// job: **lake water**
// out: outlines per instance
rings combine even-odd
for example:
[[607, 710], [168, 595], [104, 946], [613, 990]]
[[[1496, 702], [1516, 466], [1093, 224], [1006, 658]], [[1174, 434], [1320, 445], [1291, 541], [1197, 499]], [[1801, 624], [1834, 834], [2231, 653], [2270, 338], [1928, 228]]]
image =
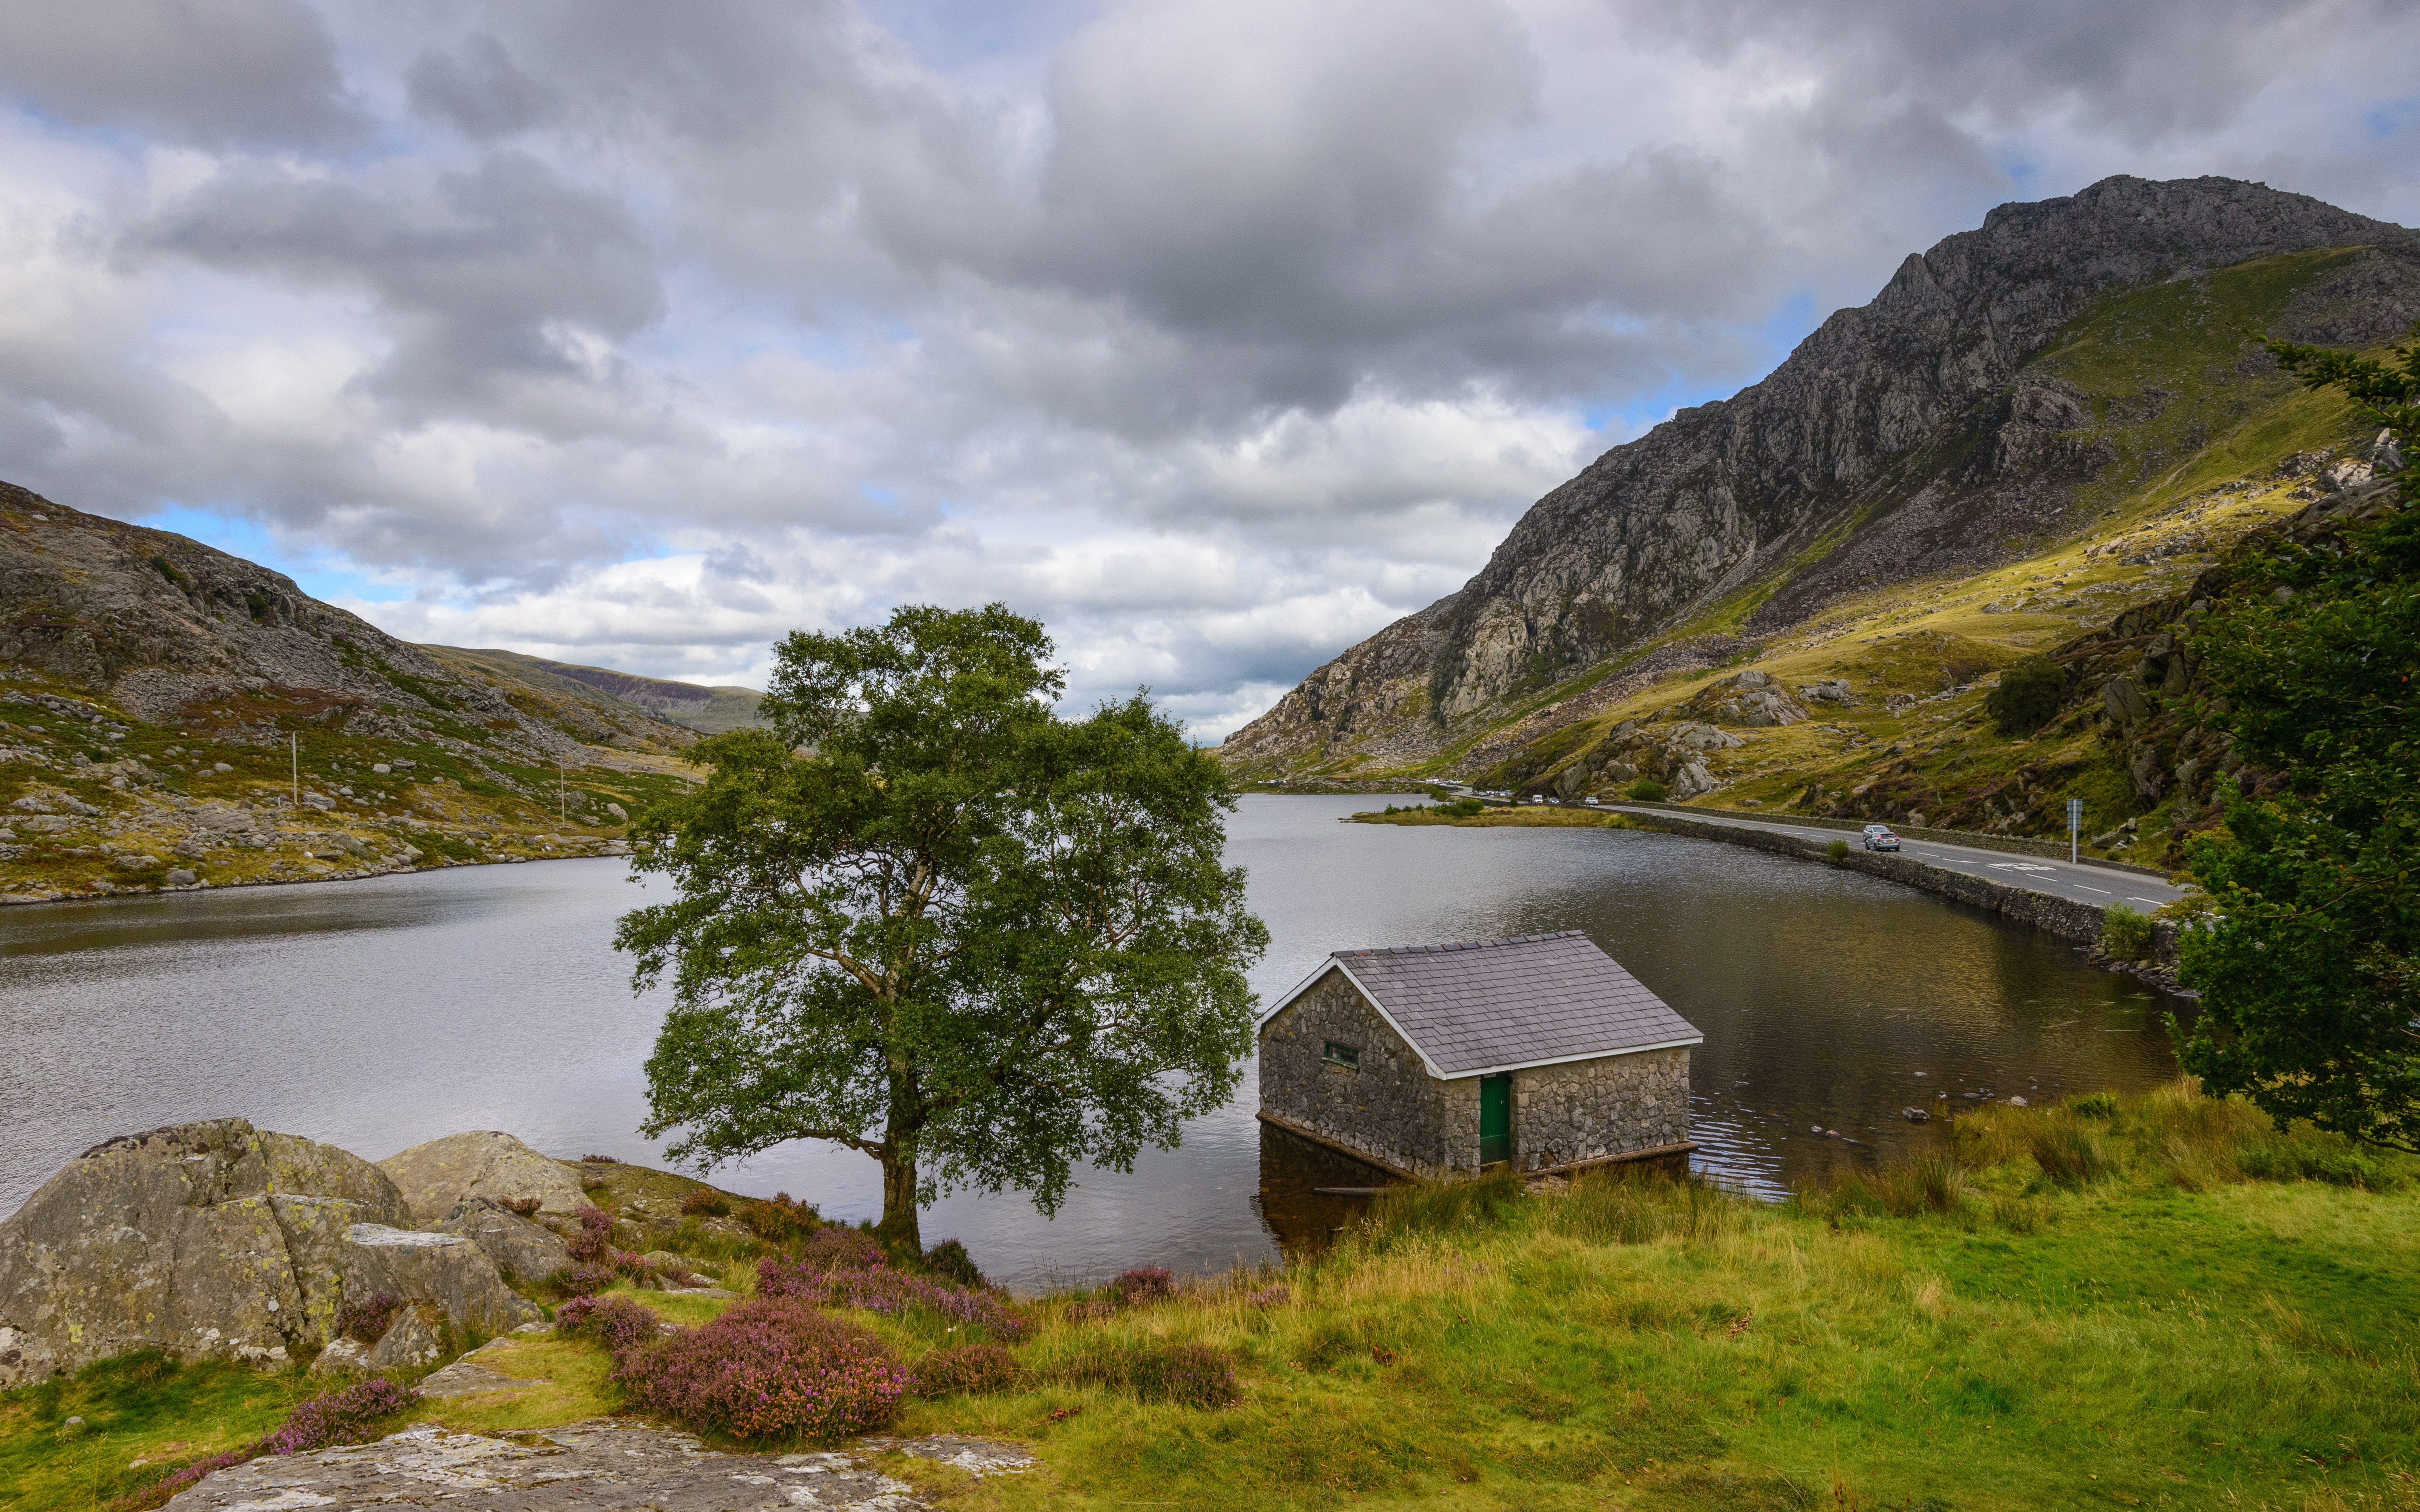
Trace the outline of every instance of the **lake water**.
[[[2139, 1089], [2174, 1074], [2159, 998], [2131, 980], [2090, 970], [2071, 943], [1877, 878], [1707, 841], [1639, 831], [1369, 826], [1335, 821], [1382, 799], [1250, 795], [1231, 824], [1230, 847], [1275, 943], [1253, 980], [1265, 1000], [1286, 991], [1332, 949], [1582, 929], [1705, 1033], [1693, 1063], [1696, 1165], [1759, 1193], [1945, 1136], [1897, 1117], [1903, 1105], [1971, 1107], [1970, 1092], [2042, 1099], [2096, 1088]], [[551, 1153], [661, 1162], [635, 1128], [644, 1113], [643, 1068], [666, 1000], [630, 993], [627, 962], [609, 946], [615, 917], [650, 896], [613, 859], [467, 868], [355, 882], [18, 908], [0, 913], [0, 1212], [9, 1211], [70, 1157], [112, 1135], [204, 1117], [238, 1116], [376, 1157], [461, 1129], [501, 1128]], [[1088, 1172], [1054, 1222], [1014, 1195], [954, 1194], [924, 1216], [926, 1240], [961, 1237], [987, 1272], [1024, 1289], [1153, 1262], [1190, 1271], [1275, 1257], [1270, 1218], [1291, 1237], [1331, 1221], [1309, 1186], [1357, 1182], [1298, 1140], [1264, 1136], [1249, 1075], [1234, 1104], [1188, 1125], [1181, 1149], [1147, 1154], [1131, 1174]], [[879, 1212], [877, 1168], [854, 1152], [802, 1143], [716, 1174], [732, 1190], [790, 1193], [851, 1220]]]

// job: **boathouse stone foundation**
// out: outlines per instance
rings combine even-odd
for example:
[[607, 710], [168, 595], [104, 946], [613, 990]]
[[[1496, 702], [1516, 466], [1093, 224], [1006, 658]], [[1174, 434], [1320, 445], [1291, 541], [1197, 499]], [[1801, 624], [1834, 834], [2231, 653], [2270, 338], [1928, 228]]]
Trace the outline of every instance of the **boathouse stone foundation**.
[[[1427, 1179], [1466, 1178], [1480, 1173], [1480, 1076], [1438, 1080], [1341, 970], [1333, 969], [1264, 1025], [1259, 1040], [1260, 1109], [1270, 1121], [1400, 1172]], [[1685, 1047], [1622, 1054], [1512, 1072], [1512, 1165], [1523, 1171], [1565, 1167], [1685, 1145], [1687, 1140], [1689, 1050]], [[1358, 1068], [1349, 1069], [1324, 1057], [1330, 1041], [1357, 1051]]]

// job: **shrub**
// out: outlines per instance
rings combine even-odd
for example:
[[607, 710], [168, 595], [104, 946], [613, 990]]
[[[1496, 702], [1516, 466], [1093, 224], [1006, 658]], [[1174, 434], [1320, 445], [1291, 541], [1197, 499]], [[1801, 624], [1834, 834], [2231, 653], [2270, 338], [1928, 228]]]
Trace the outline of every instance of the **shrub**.
[[1830, 860], [1837, 863], [1843, 861], [1849, 856], [1850, 847], [1846, 840], [1837, 839], [1830, 841], [1825, 848], [1825, 854]]
[[284, 1456], [313, 1451], [334, 1443], [357, 1443], [373, 1436], [372, 1425], [407, 1408], [417, 1399], [416, 1394], [383, 1378], [374, 1379], [306, 1400], [296, 1409], [286, 1424], [256, 1444], [257, 1453]]
[[2140, 961], [2152, 951], [2154, 934], [2153, 921], [2150, 917], [2123, 903], [2113, 903], [2105, 909], [2100, 944], [2103, 951], [2112, 958]]
[[575, 1298], [587, 1296], [608, 1289], [621, 1278], [621, 1272], [612, 1264], [599, 1261], [579, 1262], [559, 1272], [552, 1278], [552, 1284], [563, 1292]]
[[2030, 733], [2050, 721], [2056, 715], [2065, 693], [2066, 676], [2064, 670], [2047, 656], [2034, 656], [2003, 671], [1997, 687], [1984, 699], [1984, 709], [2003, 737]]
[[617, 1356], [625, 1350], [652, 1341], [662, 1333], [658, 1316], [645, 1307], [625, 1298], [601, 1298], [587, 1294], [571, 1301], [556, 1311], [556, 1322], [559, 1332], [597, 1339]]
[[988, 1342], [932, 1350], [917, 1362], [911, 1376], [916, 1396], [934, 1398], [954, 1393], [978, 1394], [1014, 1389], [1022, 1379], [1023, 1371], [1004, 1347]]
[[1651, 777], [1642, 776], [1631, 782], [1625, 790], [1625, 795], [1634, 801], [1646, 802], [1666, 802], [1668, 791], [1665, 784]]
[[[997, 1294], [904, 1273], [881, 1261], [881, 1251], [870, 1237], [836, 1227], [824, 1233], [850, 1236], [874, 1251], [874, 1263], [860, 1265], [866, 1251], [837, 1242], [826, 1246], [829, 1256], [767, 1257], [758, 1265], [758, 1295], [762, 1298], [793, 1298], [836, 1307], [852, 1307], [894, 1317], [915, 1304], [928, 1307], [955, 1322], [982, 1326], [999, 1339], [1013, 1340], [1022, 1337], [1026, 1325]], [[849, 1263], [818, 1263], [833, 1258]]]
[[499, 1199], [498, 1205], [505, 1210], [523, 1217], [533, 1217], [540, 1211], [543, 1198], [534, 1196]]
[[2068, 1106], [2077, 1117], [2102, 1119], [2115, 1119], [2119, 1107], [2118, 1099], [2115, 1093], [2106, 1090], [2075, 1097], [2070, 1100]]
[[1166, 1345], [1140, 1352], [1135, 1359], [1130, 1379], [1135, 1392], [1145, 1400], [1167, 1400], [1192, 1407], [1214, 1409], [1232, 1405], [1242, 1396], [1230, 1356], [1221, 1350], [1199, 1343]]
[[707, 1324], [618, 1355], [613, 1379], [635, 1405], [673, 1417], [690, 1427], [744, 1438], [793, 1435], [829, 1441], [885, 1427], [909, 1381], [886, 1346], [862, 1326], [830, 1317], [804, 1301], [776, 1298], [738, 1304]]
[[1479, 799], [1464, 798], [1440, 806], [1440, 812], [1455, 818], [1467, 818], [1476, 817], [1485, 811], [1487, 805]]
[[864, 1231], [833, 1226], [814, 1233], [793, 1252], [796, 1266], [820, 1272], [866, 1270], [888, 1263], [887, 1253], [878, 1240]]
[[1169, 1270], [1159, 1267], [1142, 1267], [1126, 1270], [1110, 1284], [1120, 1302], [1127, 1305], [1138, 1305], [1166, 1300], [1174, 1294], [1173, 1277]]
[[566, 1240], [567, 1248], [575, 1260], [596, 1262], [608, 1261], [613, 1252], [612, 1239], [614, 1224], [613, 1216], [599, 1208], [590, 1206], [580, 1209], [576, 1215], [581, 1230]]
[[974, 1288], [985, 1288], [988, 1284], [961, 1242], [952, 1239], [933, 1247], [924, 1254], [923, 1264], [928, 1273], [940, 1279], [964, 1287]]
[[773, 1198], [752, 1201], [741, 1213], [741, 1221], [762, 1239], [774, 1243], [784, 1243], [814, 1234], [824, 1226], [814, 1205], [796, 1202], [785, 1193], [778, 1193]]
[[1287, 1304], [1290, 1301], [1290, 1290], [1286, 1284], [1279, 1283], [1266, 1288], [1247, 1293], [1244, 1300], [1248, 1305], [1264, 1308]]
[[684, 1196], [680, 1210], [685, 1215], [699, 1216], [726, 1216], [730, 1211], [730, 1204], [724, 1195], [709, 1187], [698, 1187]]
[[368, 1297], [345, 1304], [339, 1310], [336, 1321], [337, 1334], [365, 1345], [375, 1344], [386, 1333], [401, 1304], [400, 1299], [391, 1292], [380, 1291]]
[[602, 1154], [584, 1154], [582, 1158], [582, 1164], [621, 1165], [619, 1158]]
[[1068, 1305], [1064, 1315], [1068, 1321], [1079, 1323], [1099, 1320], [1114, 1316], [1117, 1310], [1116, 1301], [1109, 1299], [1074, 1302]]

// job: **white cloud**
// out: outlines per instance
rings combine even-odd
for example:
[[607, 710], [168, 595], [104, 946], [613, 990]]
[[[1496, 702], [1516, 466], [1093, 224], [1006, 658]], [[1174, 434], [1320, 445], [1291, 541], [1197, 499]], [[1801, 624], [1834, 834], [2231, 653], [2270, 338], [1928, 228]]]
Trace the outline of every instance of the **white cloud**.
[[1203, 734], [1223, 734], [1344, 644], [1461, 585], [1522, 509], [1642, 418], [1754, 378], [1798, 331], [1999, 200], [2068, 192], [2109, 172], [2252, 176], [2406, 223], [2420, 205], [2419, 131], [2398, 64], [2420, 41], [2409, 8], [2355, 0], [2033, 7], [1498, 0], [1140, 0], [974, 8], [948, 0], [738, 0], [672, 9], [636, 0], [540, 0], [361, 10], [275, 0], [115, 0], [77, 21], [18, 7], [0, 39], [0, 476], [122, 517], [178, 502], [263, 528], [287, 549], [411, 596], [356, 608], [398, 633], [711, 681], [759, 679], [780, 633], [863, 622], [902, 602], [1005, 600], [1052, 626], [1084, 702], [1148, 683]]

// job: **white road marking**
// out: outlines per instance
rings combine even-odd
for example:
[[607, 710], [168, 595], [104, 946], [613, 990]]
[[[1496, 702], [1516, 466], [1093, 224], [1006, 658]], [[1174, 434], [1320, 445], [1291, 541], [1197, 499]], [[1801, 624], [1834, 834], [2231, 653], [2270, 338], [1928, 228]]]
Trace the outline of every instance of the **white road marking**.
[[2138, 897], [2130, 897], [2128, 901], [2149, 903], [2155, 906], [2165, 906], [2162, 901], [2147, 899]]
[[2080, 890], [2097, 893], [2103, 896], [2110, 896], [2108, 890], [2092, 887], [2079, 883], [2069, 884]]

